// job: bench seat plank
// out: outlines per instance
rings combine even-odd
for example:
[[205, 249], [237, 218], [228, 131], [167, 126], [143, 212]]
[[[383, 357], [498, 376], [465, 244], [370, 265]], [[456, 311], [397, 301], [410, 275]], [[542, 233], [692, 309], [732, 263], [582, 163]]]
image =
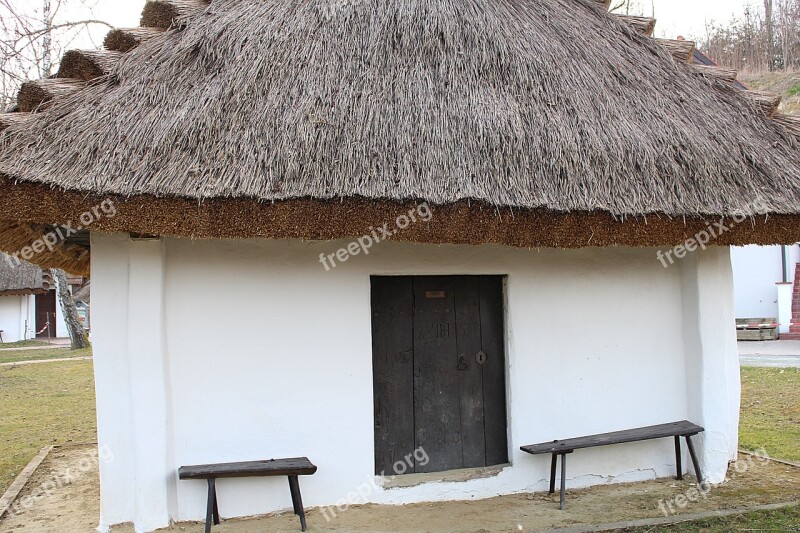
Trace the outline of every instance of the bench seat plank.
[[623, 443], [634, 442], [674, 436], [684, 437], [688, 435], [692, 436], [704, 431], [702, 427], [685, 420], [683, 421], [594, 435], [536, 444], [521, 447], [522, 451], [532, 454], [567, 453], [579, 449]]
[[317, 471], [317, 467], [306, 457], [279, 459], [201, 465], [183, 466], [179, 468], [179, 479], [200, 479], [236, 477], [311, 475]]

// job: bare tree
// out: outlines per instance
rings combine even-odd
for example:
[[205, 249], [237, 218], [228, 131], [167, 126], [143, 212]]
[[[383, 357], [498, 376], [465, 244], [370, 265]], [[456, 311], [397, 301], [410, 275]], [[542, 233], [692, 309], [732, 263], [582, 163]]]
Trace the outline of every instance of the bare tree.
[[792, 68], [800, 64], [800, 1], [794, 0], [777, 0], [776, 17], [776, 42], [779, 46], [779, 56], [782, 61], [781, 67], [785, 68]]
[[27, 2], [16, 0], [0, 0], [0, 108], [6, 109], [14, 105], [20, 85], [30, 79], [51, 77], [55, 68], [54, 59], [77, 40], [91, 35], [90, 28], [100, 25], [112, 28], [109, 24], [95, 18], [91, 10], [96, 0], [34, 0]]
[[725, 25], [712, 23], [707, 26], [706, 34], [700, 45], [703, 50], [720, 64], [738, 69], [756, 72], [779, 69], [791, 70], [800, 68], [800, 0], [764, 0], [763, 9], [748, 7], [742, 16]]
[[56, 284], [56, 289], [58, 297], [63, 313], [71, 341], [71, 348], [74, 350], [83, 349], [89, 346], [86, 334], [82, 326], [73, 297], [69, 289], [67, 277], [64, 271], [59, 269], [52, 269]]
[[764, 0], [765, 18], [765, 26], [767, 45], [768, 66], [770, 71], [774, 71], [775, 67], [775, 63], [774, 34], [773, 0]]
[[[628, 15], [641, 16], [646, 16], [655, 17], [655, 0], [618, 0], [611, 4], [610, 12]], [[649, 4], [649, 12], [648, 14], [646, 8]]]

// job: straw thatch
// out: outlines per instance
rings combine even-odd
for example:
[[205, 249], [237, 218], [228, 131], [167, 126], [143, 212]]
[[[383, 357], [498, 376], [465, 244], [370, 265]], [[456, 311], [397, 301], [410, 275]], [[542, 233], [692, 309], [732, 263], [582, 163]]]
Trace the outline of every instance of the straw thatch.
[[121, 57], [121, 53], [114, 51], [92, 50], [70, 50], [62, 58], [59, 71], [57, 75], [58, 78], [76, 79], [84, 81], [90, 81], [94, 79], [111, 73]]
[[684, 40], [658, 39], [659, 44], [667, 49], [673, 56], [676, 60], [688, 63], [693, 61], [693, 55], [696, 48], [696, 43], [692, 41]]
[[[603, 210], [620, 216], [662, 213], [673, 215], [756, 213], [754, 202], [774, 213], [796, 213], [800, 196], [800, 150], [781, 127], [763, 117], [738, 91], [695, 75], [654, 43], [581, 1], [427, 0], [384, 0], [285, 2], [254, 0], [217, 0], [209, 10], [200, 1], [150, 2], [143, 18], [162, 25], [196, 16], [184, 30], [152, 38], [122, 57], [110, 79], [52, 103], [36, 123], [3, 138], [0, 171], [17, 179], [106, 194], [262, 199], [362, 197], [401, 200], [419, 197], [441, 205], [472, 198], [492, 205], [572, 211]], [[771, 110], [775, 102], [757, 95], [765, 110]]]
[[[335, 217], [336, 205], [400, 205], [420, 199], [444, 207], [440, 213], [479, 209], [483, 214], [511, 209], [520, 220], [558, 224], [577, 215], [603, 222], [605, 234], [590, 242], [581, 237], [558, 239], [512, 234], [480, 227], [472, 235], [507, 244], [548, 242], [556, 246], [668, 243], [711, 216], [753, 215], [752, 230], [739, 232], [737, 244], [770, 242], [768, 215], [782, 224], [781, 239], [800, 240], [800, 148], [785, 119], [771, 120], [777, 106], [774, 97], [737, 90], [730, 82], [732, 73], [689, 65], [694, 44], [652, 39], [653, 19], [609, 16], [606, 0], [214, 0], [160, 0], [147, 3], [139, 30], [114, 30], [105, 42], [114, 55], [74, 54], [63, 68], [67, 80], [44, 80], [31, 88], [59, 82], [60, 97], [29, 96], [21, 110], [39, 110], [34, 119], [8, 126], [0, 139], [0, 172], [9, 179], [3, 189], [60, 195], [44, 208], [15, 195], [15, 224], [58, 223], [89, 196], [109, 196], [140, 211], [100, 224], [97, 228], [183, 236], [353, 235], [364, 230], [353, 223], [295, 231], [305, 225], [309, 204]], [[223, 212], [235, 217], [234, 208], [258, 217], [253, 228], [219, 217], [212, 225], [241, 228], [239, 233], [210, 228], [208, 217]], [[656, 217], [676, 227], [660, 237], [636, 228]], [[283, 204], [295, 207], [298, 215], [266, 228]], [[95, 75], [100, 76], [76, 93], [76, 86]], [[161, 213], [155, 206], [177, 210], [178, 215]], [[41, 186], [29, 190], [19, 181]]]
[[[59, 99], [66, 100], [68, 96], [75, 95], [83, 86], [80, 80], [72, 79], [60, 79], [51, 78], [39, 80], [30, 81], [23, 84], [18, 95], [17, 102], [20, 112], [31, 112], [39, 110], [44, 105], [54, 100]], [[13, 152], [3, 152], [7, 155], [11, 155]]]
[[[41, 240], [43, 236], [53, 231], [52, 227], [31, 221], [30, 214], [34, 214], [36, 219], [47, 219], [67, 221], [78, 220], [80, 213], [74, 217], [69, 216], [62, 218], [63, 214], [46, 213], [48, 208], [52, 209], [53, 204], [49, 204], [41, 194], [26, 194], [26, 201], [33, 205], [25, 205], [25, 201], [20, 203], [18, 194], [0, 194], [0, 203], [5, 204], [0, 212], [10, 214], [20, 220], [0, 220], [0, 243], [5, 251], [25, 257], [22, 253], [26, 248]], [[72, 238], [59, 242], [57, 246], [40, 251], [31, 258], [36, 264], [49, 268], [58, 268], [75, 275], [89, 276], [90, 270], [90, 255], [86, 239]], [[20, 188], [11, 189], [16, 193]]]
[[116, 29], [111, 31], [105, 38], [104, 45], [108, 50], [123, 53], [127, 52], [136, 47], [145, 41], [162, 34], [165, 30], [158, 28], [129, 28], [127, 29]]
[[84, 286], [76, 290], [73, 294], [73, 299], [77, 302], [81, 302], [87, 305], [87, 306], [91, 305], [91, 286], [89, 281]]
[[[719, 80], [732, 83], [737, 80], [738, 72], [736, 69], [716, 66], [711, 66], [695, 64], [692, 68], [703, 75], [718, 79]], [[773, 110], [770, 114], [774, 113]]]
[[40, 294], [49, 291], [53, 286], [53, 280], [50, 272], [28, 262], [0, 253], [0, 296]]

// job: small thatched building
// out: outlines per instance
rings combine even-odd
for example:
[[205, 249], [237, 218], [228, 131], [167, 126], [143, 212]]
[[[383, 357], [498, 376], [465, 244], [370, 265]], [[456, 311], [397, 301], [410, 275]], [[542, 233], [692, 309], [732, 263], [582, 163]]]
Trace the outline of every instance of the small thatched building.
[[[691, 64], [693, 43], [652, 39], [653, 20], [608, 15], [605, 0], [153, 0], [145, 6], [140, 28], [111, 31], [104, 51], [67, 53], [57, 78], [28, 83], [21, 89], [18, 112], [0, 116], [0, 247], [18, 251], [62, 223], [75, 230], [37, 260], [92, 274], [99, 441], [115, 458], [101, 466], [102, 525], [133, 521], [140, 532], [204, 515], [205, 486], [176, 479], [179, 465], [305, 455], [319, 466], [318, 474], [302, 481], [307, 505], [331, 505], [373, 480], [365, 500], [386, 504], [483, 496], [546, 489], [549, 460], [520, 453], [523, 444], [685, 419], [704, 425], [699, 454], [707, 479], [720, 483], [736, 453], [739, 394], [729, 245], [791, 243], [800, 240], [800, 157], [798, 121], [776, 114], [777, 98], [736, 88], [728, 71]], [[671, 440], [575, 453], [569, 473], [569, 487], [671, 475], [675, 466]], [[288, 507], [285, 485], [274, 480], [232, 480], [220, 484], [220, 507], [226, 516], [257, 514]], [[427, 475], [392, 487], [385, 477], [421, 446], [428, 458], [402, 467], [404, 475]], [[448, 471], [478, 468], [455, 481]]]
[[[53, 288], [53, 279], [49, 270], [44, 270], [38, 266], [0, 252], [0, 336], [3, 342], [15, 342], [32, 338], [36, 335], [37, 318], [45, 321], [38, 326], [47, 326], [47, 319], [50, 318], [50, 333], [55, 334], [57, 324], [58, 312], [55, 307], [44, 309], [51, 300], [55, 304], [55, 292]], [[37, 312], [37, 303], [43, 313], [52, 312], [49, 317], [41, 316]]]

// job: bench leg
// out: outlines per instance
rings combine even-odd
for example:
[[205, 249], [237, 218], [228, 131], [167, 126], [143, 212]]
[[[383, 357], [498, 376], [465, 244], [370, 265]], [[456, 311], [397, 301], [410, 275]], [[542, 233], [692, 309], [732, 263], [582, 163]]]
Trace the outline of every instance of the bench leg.
[[219, 517], [217, 507], [217, 502], [215, 484], [215, 478], [207, 478], [208, 487], [207, 504], [207, 509], [205, 525], [205, 533], [210, 533], [213, 521], [214, 524], [219, 524]]
[[298, 475], [292, 475], [288, 476], [293, 505], [295, 514], [299, 516], [301, 524], [301, 531], [305, 532], [307, 529], [306, 520], [299, 486]]
[[693, 444], [690, 435], [688, 435], [685, 437], [691, 458], [695, 471], [698, 483], [701, 484], [703, 483], [703, 479], [701, 471], [699, 464]]
[[677, 479], [682, 481], [683, 477], [682, 470], [681, 449], [680, 436], [675, 436], [674, 438], [676, 459]]
[[565, 489], [566, 467], [566, 454], [560, 454], [561, 460], [561, 475], [560, 498], [560, 509], [563, 510], [565, 509]]
[[551, 460], [551, 466], [550, 479], [549, 494], [553, 494], [555, 491], [556, 471], [557, 463], [557, 454], [553, 453]]
[[220, 525], [220, 517], [218, 509], [218, 505], [217, 492], [214, 486], [213, 497], [213, 521], [214, 525]]

